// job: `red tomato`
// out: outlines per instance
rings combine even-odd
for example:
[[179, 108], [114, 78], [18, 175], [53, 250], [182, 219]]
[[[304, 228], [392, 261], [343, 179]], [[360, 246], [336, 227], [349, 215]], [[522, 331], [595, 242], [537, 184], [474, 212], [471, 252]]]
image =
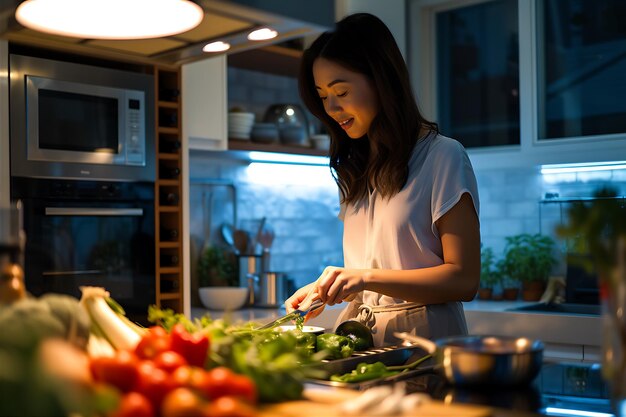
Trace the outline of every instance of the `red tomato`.
[[207, 372], [205, 386], [206, 395], [211, 399], [215, 399], [226, 396], [238, 397], [252, 404], [256, 403], [257, 399], [257, 393], [256, 386], [252, 380], [246, 376], [237, 374], [225, 367], [217, 367]]
[[108, 416], [111, 417], [154, 417], [155, 415], [153, 406], [147, 398], [141, 394], [136, 392], [129, 392], [122, 397], [118, 409]]
[[205, 410], [205, 416], [216, 417], [252, 417], [256, 416], [255, 410], [249, 405], [233, 397], [226, 396], [217, 399], [209, 404], [208, 405]]
[[187, 364], [186, 360], [179, 353], [172, 351], [168, 350], [160, 353], [154, 358], [154, 363], [156, 367], [162, 369], [170, 374], [178, 368]]
[[251, 404], [256, 404], [258, 398], [256, 385], [252, 379], [246, 376], [242, 375], [235, 375], [231, 382], [230, 389], [230, 394], [240, 398]]
[[124, 392], [130, 391], [136, 383], [138, 379], [138, 373], [137, 368], [138, 360], [134, 353], [120, 349], [113, 357], [100, 357], [92, 358], [90, 362], [90, 369], [94, 378], [98, 381], [104, 382], [112, 385]]
[[226, 367], [218, 367], [208, 371], [206, 378], [206, 394], [211, 400], [226, 396], [230, 394], [230, 385], [236, 374]]
[[177, 388], [168, 393], [163, 401], [161, 409], [161, 417], [206, 417], [204, 412], [205, 402], [196, 392], [188, 388]]
[[197, 333], [189, 333], [182, 324], [178, 323], [172, 327], [170, 335], [171, 345], [171, 350], [175, 351], [181, 354], [187, 361], [191, 365], [200, 367], [204, 367], [209, 349], [210, 345], [209, 339], [205, 334]]
[[135, 348], [135, 352], [138, 357], [142, 359], [154, 359], [159, 354], [170, 349], [171, 344], [169, 335], [166, 330], [159, 326], [154, 326], [149, 328], [148, 332], [144, 334]]
[[134, 390], [144, 395], [145, 395], [155, 408], [157, 410], [158, 410], [164, 398], [168, 392], [175, 388], [175, 386], [168, 373], [163, 370], [156, 367], [152, 361], [145, 360], [140, 362], [138, 366], [139, 377]]
[[204, 369], [192, 366], [185, 365], [177, 368], [171, 375], [171, 379], [176, 387], [185, 387], [194, 389], [203, 393], [207, 393], [207, 373]]

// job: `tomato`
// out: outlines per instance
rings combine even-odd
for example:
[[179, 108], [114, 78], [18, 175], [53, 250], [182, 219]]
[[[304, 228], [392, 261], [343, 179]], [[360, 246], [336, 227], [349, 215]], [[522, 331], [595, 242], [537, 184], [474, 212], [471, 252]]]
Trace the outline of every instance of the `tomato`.
[[161, 417], [205, 417], [205, 400], [200, 397], [196, 392], [188, 388], [177, 388], [167, 394], [163, 401], [161, 409]]
[[204, 334], [198, 333], [189, 333], [182, 324], [178, 323], [172, 327], [170, 335], [171, 341], [171, 350], [178, 352], [183, 356], [190, 365], [201, 367], [203, 368], [207, 359], [207, 355], [210, 345], [208, 337]]
[[257, 389], [255, 384], [253, 380], [246, 376], [242, 375], [235, 375], [231, 382], [230, 389], [230, 395], [238, 397], [242, 399], [251, 404], [256, 404], [258, 396]]
[[163, 370], [156, 367], [152, 361], [145, 360], [140, 362], [138, 366], [139, 377], [134, 390], [144, 395], [145, 395], [155, 408], [158, 410], [164, 398], [168, 392], [175, 388], [175, 386], [168, 373]]
[[225, 367], [217, 367], [207, 372], [205, 387], [206, 395], [211, 399], [215, 399], [226, 396], [233, 396], [238, 397], [252, 404], [256, 403], [257, 399], [257, 391], [256, 386], [252, 380], [246, 376], [237, 374]]
[[100, 357], [92, 358], [90, 362], [90, 369], [95, 380], [107, 383], [112, 385], [124, 392], [130, 391], [136, 383], [138, 379], [138, 372], [137, 368], [138, 360], [134, 353], [120, 349], [113, 357]]
[[255, 410], [249, 405], [233, 397], [225, 396], [217, 399], [209, 404], [208, 405], [205, 410], [206, 416], [215, 417], [252, 417], [256, 416]]
[[142, 359], [154, 359], [159, 354], [170, 349], [171, 344], [169, 335], [166, 330], [159, 326], [154, 326], [149, 328], [148, 332], [144, 334], [135, 348], [135, 352], [138, 357]]
[[159, 353], [154, 359], [154, 363], [156, 367], [161, 369], [169, 373], [171, 373], [178, 368], [187, 364], [186, 360], [178, 353], [170, 350]]
[[153, 406], [147, 398], [141, 394], [136, 392], [129, 392], [123, 396], [118, 407], [109, 417], [154, 417], [155, 415]]
[[175, 386], [191, 388], [203, 393], [207, 393], [207, 373], [204, 369], [192, 366], [185, 365], [177, 368], [171, 375], [171, 379]]

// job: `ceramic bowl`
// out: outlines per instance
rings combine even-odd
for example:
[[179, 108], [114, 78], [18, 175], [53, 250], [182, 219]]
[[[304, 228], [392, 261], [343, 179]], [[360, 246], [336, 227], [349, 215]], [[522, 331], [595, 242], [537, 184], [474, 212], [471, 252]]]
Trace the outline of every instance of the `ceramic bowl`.
[[201, 302], [207, 309], [212, 310], [224, 311], [225, 310], [237, 310], [244, 306], [244, 305], [248, 299], [248, 289], [244, 287], [202, 287], [198, 289]]

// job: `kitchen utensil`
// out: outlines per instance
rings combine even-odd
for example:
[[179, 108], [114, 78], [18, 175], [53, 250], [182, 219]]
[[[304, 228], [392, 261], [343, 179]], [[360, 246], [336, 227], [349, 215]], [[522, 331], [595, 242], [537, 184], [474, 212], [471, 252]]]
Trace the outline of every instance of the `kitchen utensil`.
[[261, 307], [277, 307], [284, 303], [285, 298], [285, 276], [283, 273], [275, 272], [263, 272], [260, 276], [258, 282], [258, 294], [255, 300], [255, 305]]
[[238, 229], [235, 229], [233, 237], [234, 241], [234, 245], [237, 249], [240, 254], [244, 254], [248, 253], [248, 235], [246, 231]]
[[323, 301], [317, 300], [312, 303], [308, 309], [300, 310], [295, 310], [292, 312], [270, 322], [262, 326], [257, 328], [256, 330], [261, 330], [274, 328], [279, 326], [292, 320], [294, 320], [316, 310], [324, 305]]
[[232, 248], [235, 254], [235, 255], [239, 255], [240, 252], [237, 246], [235, 245], [234, 234], [233, 226], [229, 223], [225, 223], [221, 225], [221, 230], [222, 236], [225, 242], [226, 243]]
[[403, 332], [397, 332], [393, 334], [400, 339], [417, 344], [433, 356], [439, 369], [444, 375], [449, 383], [457, 385], [489, 385], [508, 386], [528, 384], [535, 378], [541, 368], [544, 346], [541, 341], [520, 337], [486, 336], [461, 336], [445, 338], [433, 341]]

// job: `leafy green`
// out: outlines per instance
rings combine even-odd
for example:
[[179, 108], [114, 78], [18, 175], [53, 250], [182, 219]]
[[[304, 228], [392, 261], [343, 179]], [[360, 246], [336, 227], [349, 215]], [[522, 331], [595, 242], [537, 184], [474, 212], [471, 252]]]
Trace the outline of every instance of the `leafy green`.
[[506, 237], [506, 243], [504, 251], [504, 258], [498, 262], [498, 266], [501, 272], [508, 278], [522, 282], [528, 282], [536, 280], [546, 282], [553, 267], [556, 263], [553, 253], [555, 242], [551, 237], [539, 234], [520, 234]]
[[387, 366], [380, 361], [369, 364], [364, 362], [358, 364], [355, 369], [348, 373], [342, 374], [335, 374], [330, 377], [331, 381], [351, 383], [367, 381], [380, 378], [384, 378], [408, 371], [416, 367], [427, 359], [431, 358], [430, 353], [417, 360], [407, 365]]
[[312, 341], [300, 338], [295, 331], [282, 331], [274, 329], [255, 330], [258, 325], [253, 322], [238, 324], [232, 324], [223, 319], [212, 320], [207, 316], [191, 320], [168, 309], [160, 309], [152, 305], [149, 311], [149, 321], [158, 323], [168, 329], [177, 323], [183, 323], [189, 331], [205, 332], [210, 340], [210, 367], [225, 366], [238, 373], [247, 375], [255, 381], [261, 402], [273, 402], [300, 398], [305, 378], [320, 377], [320, 371], [306, 365], [319, 363], [324, 354], [313, 353], [303, 346]]
[[602, 187], [595, 192], [592, 201], [578, 201], [573, 203], [568, 211], [567, 224], [557, 227], [556, 232], [560, 237], [568, 239], [568, 251], [582, 256], [576, 258], [579, 262], [583, 266], [589, 271], [598, 270], [602, 279], [609, 279], [613, 267], [617, 264], [618, 255], [618, 239], [626, 239], [626, 209], [623, 198], [618, 198], [617, 189], [610, 187]]
[[235, 259], [233, 253], [228, 253], [220, 247], [214, 246], [209, 246], [202, 252], [198, 262], [198, 282], [200, 287], [215, 286], [237, 286], [239, 282]]
[[325, 352], [330, 359], [340, 359], [350, 357], [354, 351], [354, 343], [350, 338], [332, 333], [317, 335], [316, 346], [316, 350], [319, 352]]

